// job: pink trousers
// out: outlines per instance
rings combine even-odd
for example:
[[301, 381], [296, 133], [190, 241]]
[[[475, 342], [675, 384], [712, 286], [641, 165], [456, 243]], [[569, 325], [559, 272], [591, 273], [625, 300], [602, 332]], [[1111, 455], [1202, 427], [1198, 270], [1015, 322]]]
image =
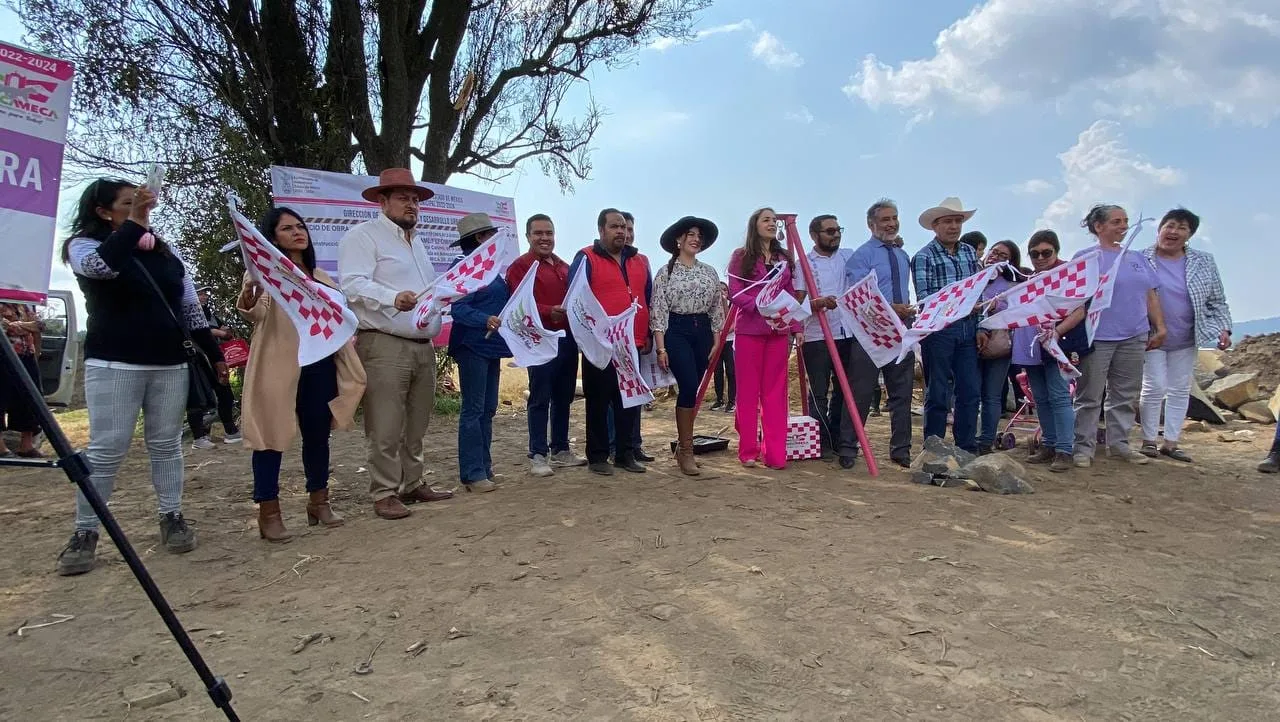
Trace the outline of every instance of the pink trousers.
[[[735, 424], [739, 437], [739, 458], [743, 463], [763, 458], [765, 466], [782, 469], [786, 464], [786, 446], [788, 419], [788, 363], [791, 337], [784, 335], [744, 335], [739, 332], [734, 341], [734, 348], [737, 394], [735, 413]], [[758, 441], [760, 425], [763, 427], [763, 448]]]

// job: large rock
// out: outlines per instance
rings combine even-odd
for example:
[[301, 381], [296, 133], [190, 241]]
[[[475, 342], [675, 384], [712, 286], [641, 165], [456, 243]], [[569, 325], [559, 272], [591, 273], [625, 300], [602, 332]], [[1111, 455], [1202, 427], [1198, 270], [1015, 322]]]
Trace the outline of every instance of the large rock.
[[1006, 454], [990, 454], [973, 460], [964, 465], [960, 471], [963, 477], [974, 481], [984, 492], [1003, 494], [1023, 494], [1034, 493], [1033, 487], [1025, 480], [1026, 472], [1023, 466]]
[[913, 461], [911, 469], [937, 476], [958, 478], [961, 467], [975, 459], [974, 455], [970, 454], [947, 442], [935, 436], [930, 436], [925, 441], [923, 450]]
[[1217, 375], [1220, 370], [1224, 368], [1224, 364], [1222, 360], [1223, 352], [1216, 349], [1199, 349], [1194, 372], [1198, 375], [1204, 374], [1213, 375]]
[[1256, 372], [1246, 374], [1232, 374], [1215, 382], [1206, 391], [1207, 395], [1213, 399], [1220, 406], [1236, 411], [1240, 406], [1253, 400], [1259, 393]]
[[1262, 424], [1269, 424], [1276, 422], [1276, 416], [1269, 407], [1267, 403], [1260, 401], [1251, 401], [1240, 406], [1237, 411], [1244, 419]]
[[1224, 415], [1215, 407], [1206, 393], [1197, 383], [1191, 385], [1188, 413], [1188, 418], [1217, 425], [1222, 425], [1226, 423]]
[[1272, 396], [1267, 405], [1274, 418], [1280, 419], [1280, 386], [1278, 386], [1275, 392]]

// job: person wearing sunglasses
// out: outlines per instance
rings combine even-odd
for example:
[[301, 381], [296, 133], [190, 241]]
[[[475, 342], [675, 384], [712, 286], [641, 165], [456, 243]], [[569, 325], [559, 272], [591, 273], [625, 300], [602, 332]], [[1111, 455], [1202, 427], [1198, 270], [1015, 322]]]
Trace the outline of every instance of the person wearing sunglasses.
[[[992, 453], [998, 426], [1003, 410], [1010, 360], [1011, 344], [1009, 332], [1003, 329], [990, 330], [980, 329], [976, 336], [979, 354], [980, 396], [979, 430], [977, 437], [978, 455], [986, 455]], [[996, 298], [1020, 281], [1021, 253], [1016, 244], [1008, 240], [1001, 240], [992, 245], [982, 265], [991, 266], [1007, 264], [983, 291], [979, 301], [984, 303], [995, 300], [986, 311], [988, 315], [1000, 312], [1009, 306], [1006, 300]]]
[[[1024, 368], [1036, 408], [1041, 431], [1040, 443], [1026, 459], [1026, 463], [1040, 465], [1047, 464], [1050, 471], [1057, 473], [1069, 471], [1073, 466], [1073, 459], [1075, 418], [1069, 381], [1051, 359], [1046, 363], [1041, 345], [1036, 340], [1041, 330], [1037, 327], [1023, 327], [1012, 331], [1011, 362]], [[1056, 232], [1047, 229], [1037, 231], [1030, 237], [1027, 246], [1033, 273], [1039, 275], [1064, 263], [1059, 257], [1060, 242]], [[1057, 324], [1055, 329], [1060, 337], [1066, 334], [1084, 317], [1081, 312], [1073, 314]]]

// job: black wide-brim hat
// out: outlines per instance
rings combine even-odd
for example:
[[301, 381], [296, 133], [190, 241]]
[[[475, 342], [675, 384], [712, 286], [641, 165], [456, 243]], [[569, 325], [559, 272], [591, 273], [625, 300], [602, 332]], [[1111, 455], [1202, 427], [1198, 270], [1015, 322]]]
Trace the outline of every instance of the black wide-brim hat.
[[690, 229], [696, 227], [701, 231], [701, 250], [705, 250], [714, 244], [718, 236], [718, 228], [713, 222], [707, 219], [691, 216], [685, 216], [674, 223], [663, 232], [660, 241], [661, 248], [674, 255], [678, 252], [677, 244], [680, 238]]

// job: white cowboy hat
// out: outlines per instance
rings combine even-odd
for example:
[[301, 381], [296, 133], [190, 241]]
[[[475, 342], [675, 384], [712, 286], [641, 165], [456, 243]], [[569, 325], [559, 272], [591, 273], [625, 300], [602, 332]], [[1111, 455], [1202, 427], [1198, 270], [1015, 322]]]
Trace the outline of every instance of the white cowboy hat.
[[936, 220], [943, 217], [958, 215], [962, 216], [964, 221], [968, 221], [975, 213], [977, 209], [966, 210], [958, 197], [947, 197], [937, 206], [927, 209], [919, 215], [919, 223], [925, 229], [931, 231]]

